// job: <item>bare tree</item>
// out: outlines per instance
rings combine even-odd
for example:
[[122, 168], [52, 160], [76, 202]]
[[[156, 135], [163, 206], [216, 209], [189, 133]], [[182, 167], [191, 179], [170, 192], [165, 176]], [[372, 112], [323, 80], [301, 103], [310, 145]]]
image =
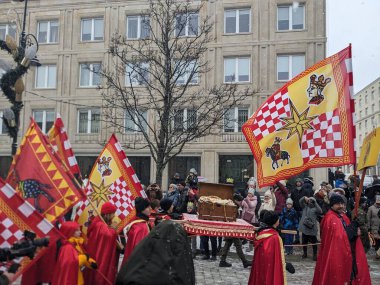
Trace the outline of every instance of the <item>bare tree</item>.
[[[126, 132], [126, 123], [133, 126], [134, 131], [140, 132], [145, 139], [143, 143], [135, 144], [126, 144], [127, 148], [148, 148], [156, 164], [156, 182], [161, 184], [163, 170], [171, 159], [182, 152], [185, 145], [199, 138], [212, 134], [218, 134], [223, 127], [227, 110], [232, 107], [242, 103], [252, 92], [247, 88], [243, 90], [234, 84], [222, 84], [208, 87], [200, 80], [206, 80], [201, 76], [212, 70], [206, 58], [209, 43], [213, 40], [212, 35], [213, 24], [209, 17], [201, 15], [205, 2], [191, 1], [163, 0], [148, 0], [149, 8], [140, 16], [136, 16], [128, 19], [128, 25], [136, 24], [136, 29], [129, 29], [126, 36], [116, 33], [112, 38], [108, 52], [112, 59], [112, 65], [103, 67], [100, 73], [106, 83], [101, 88], [104, 101], [104, 117], [107, 122], [121, 132]], [[154, 119], [148, 120], [147, 109]]]

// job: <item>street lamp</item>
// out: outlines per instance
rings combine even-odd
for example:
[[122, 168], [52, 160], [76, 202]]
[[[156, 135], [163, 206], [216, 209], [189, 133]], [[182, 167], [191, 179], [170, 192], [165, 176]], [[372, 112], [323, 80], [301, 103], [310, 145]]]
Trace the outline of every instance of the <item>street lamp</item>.
[[8, 52], [12, 56], [16, 66], [6, 71], [0, 79], [0, 87], [4, 94], [12, 105], [11, 108], [4, 110], [3, 115], [3, 120], [8, 130], [8, 134], [12, 139], [12, 155], [15, 155], [17, 150], [17, 138], [20, 122], [20, 113], [23, 106], [22, 99], [22, 94], [24, 90], [24, 85], [22, 77], [28, 70], [31, 65], [38, 66], [40, 65], [36, 56], [38, 49], [38, 43], [36, 38], [34, 35], [25, 33], [27, 6], [28, 0], [12, 0], [12, 2], [25, 2], [22, 29], [19, 40], [19, 46], [11, 35], [6, 35], [5, 41], [0, 39], [0, 49]]

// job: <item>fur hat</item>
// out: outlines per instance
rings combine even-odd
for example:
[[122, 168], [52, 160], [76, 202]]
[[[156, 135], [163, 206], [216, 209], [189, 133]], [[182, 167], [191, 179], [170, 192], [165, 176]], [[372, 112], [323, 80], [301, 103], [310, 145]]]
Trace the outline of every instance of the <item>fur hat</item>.
[[279, 218], [278, 214], [277, 214], [273, 211], [267, 211], [264, 215], [262, 221], [264, 223], [269, 226], [273, 226], [278, 220]]
[[248, 194], [250, 194], [254, 195], [255, 193], [254, 189], [249, 189], [248, 192]]
[[311, 184], [314, 185], [313, 180], [313, 178], [311, 177], [305, 177], [304, 179], [304, 183], [306, 183], [306, 182]]
[[337, 193], [343, 195], [345, 195], [345, 191], [341, 188], [335, 188], [331, 191], [334, 193]]
[[255, 177], [250, 177], [247, 183], [247, 185], [256, 185], [257, 182]]
[[345, 204], [345, 201], [341, 195], [337, 194], [333, 194], [332, 196], [331, 194], [330, 201], [330, 207], [331, 207], [335, 204], [336, 204], [340, 203]]
[[150, 204], [148, 200], [141, 197], [136, 197], [135, 202], [135, 206], [137, 213], [141, 213], [144, 210], [150, 206]]
[[190, 173], [194, 173], [192, 174], [197, 175], [197, 170], [196, 172], [195, 168], [191, 168], [189, 172]]
[[271, 197], [271, 195], [272, 195], [270, 190], [267, 190], [264, 194], [264, 198], [266, 196]]
[[291, 198], [287, 198], [286, 203], [287, 204], [289, 204], [293, 205], [293, 200]]
[[105, 215], [106, 214], [110, 214], [115, 213], [117, 209], [115, 205], [108, 201], [109, 202], [106, 202], [102, 205], [101, 210], [101, 214]]

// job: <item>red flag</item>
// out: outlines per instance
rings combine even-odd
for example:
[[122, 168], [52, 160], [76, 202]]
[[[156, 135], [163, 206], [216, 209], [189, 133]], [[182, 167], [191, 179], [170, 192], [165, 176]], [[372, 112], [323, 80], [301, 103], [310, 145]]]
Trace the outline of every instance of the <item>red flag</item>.
[[342, 165], [355, 163], [354, 145], [355, 131], [353, 120], [354, 105], [352, 86], [351, 46], [312, 66], [291, 80], [271, 96], [267, 100], [242, 127], [243, 132], [250, 146], [257, 163], [258, 184], [261, 186], [272, 185], [277, 181], [291, 177], [311, 168]]
[[48, 144], [47, 139], [42, 133], [37, 124], [31, 119], [31, 123], [14, 158], [6, 181], [19, 192], [25, 200], [29, 201], [46, 219], [52, 222], [67, 212], [71, 207], [82, 199], [83, 195], [80, 187], [73, 175], [65, 169], [58, 156], [53, 153], [50, 145]]
[[[50, 237], [50, 244], [55, 243], [56, 240], [61, 237], [60, 232], [46, 219], [29, 203], [19, 196], [13, 188], [8, 184], [6, 184], [0, 177], [0, 248], [8, 248], [12, 246], [14, 242], [21, 240], [23, 237], [23, 231], [27, 230], [32, 231], [36, 234], [37, 238], [48, 236]], [[45, 253], [46, 248], [41, 248], [36, 253], [36, 255], [33, 260], [26, 258], [22, 260], [21, 265], [14, 278], [14, 280]]]
[[80, 170], [69, 140], [66, 130], [65, 130], [63, 122], [59, 114], [57, 114], [57, 117], [51, 129], [49, 130], [48, 135], [49, 140], [54, 149], [56, 150], [62, 161], [66, 162], [66, 165], [76, 177], [81, 178]]

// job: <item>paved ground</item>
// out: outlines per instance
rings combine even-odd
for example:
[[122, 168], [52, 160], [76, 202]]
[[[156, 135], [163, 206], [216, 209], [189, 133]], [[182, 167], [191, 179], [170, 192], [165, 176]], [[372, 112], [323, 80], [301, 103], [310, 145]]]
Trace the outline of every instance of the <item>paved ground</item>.
[[[232, 263], [232, 268], [219, 268], [219, 256], [217, 261], [205, 261], [201, 260], [201, 256], [197, 256], [194, 262], [196, 274], [196, 285], [203, 285], [217, 284], [222, 285], [232, 285], [247, 284], [250, 272], [250, 268], [244, 268], [235, 253], [232, 253], [232, 256], [227, 258], [228, 262]], [[287, 261], [291, 262], [295, 268], [296, 272], [292, 274], [287, 273], [287, 284], [292, 285], [311, 285], [314, 272], [315, 263], [311, 258], [305, 259], [301, 259], [302, 254], [300, 250], [296, 250], [294, 255], [286, 257]], [[374, 250], [368, 253], [368, 260], [370, 267], [370, 271], [372, 282], [372, 284], [380, 284], [380, 260], [374, 260]], [[252, 253], [245, 255], [251, 259], [252, 259]]]

